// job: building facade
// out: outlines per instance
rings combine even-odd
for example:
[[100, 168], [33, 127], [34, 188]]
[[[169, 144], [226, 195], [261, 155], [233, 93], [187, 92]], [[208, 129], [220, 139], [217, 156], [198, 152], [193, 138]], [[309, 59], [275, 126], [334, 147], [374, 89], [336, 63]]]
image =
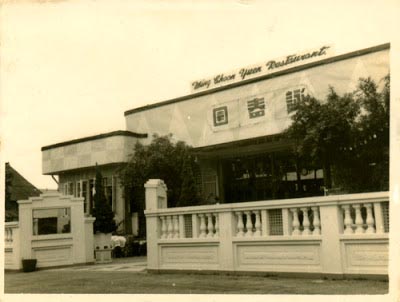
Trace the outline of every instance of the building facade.
[[126, 130], [113, 132], [42, 147], [43, 175], [59, 175], [59, 189], [62, 193], [85, 197], [85, 213], [91, 213], [96, 162], [103, 174], [106, 195], [111, 203], [121, 230], [135, 234], [137, 230], [136, 214], [130, 211], [130, 202], [125, 199], [117, 174], [118, 169], [127, 162], [136, 142], [149, 143], [153, 134], [163, 135], [172, 134], [174, 140], [181, 140], [194, 147], [200, 168], [201, 193], [204, 198], [217, 197], [220, 202], [236, 202], [324, 195], [324, 177], [322, 169], [299, 169], [290, 154], [291, 142], [284, 139], [281, 134], [290, 124], [294, 106], [307, 94], [324, 101], [331, 85], [339, 95], [354, 91], [359, 79], [369, 77], [379, 84], [389, 72], [389, 43], [337, 56], [332, 55], [330, 46], [326, 46], [218, 75], [191, 83], [192, 93], [186, 96], [130, 110], [125, 112]]

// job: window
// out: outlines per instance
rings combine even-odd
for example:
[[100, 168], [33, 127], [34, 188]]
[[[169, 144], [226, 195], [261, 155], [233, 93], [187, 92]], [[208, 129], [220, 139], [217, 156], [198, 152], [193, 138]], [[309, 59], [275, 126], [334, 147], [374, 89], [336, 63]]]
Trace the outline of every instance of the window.
[[68, 183], [68, 195], [74, 195], [74, 184], [75, 183], [72, 182]]
[[106, 177], [104, 178], [103, 179], [104, 193], [107, 201], [111, 207], [112, 209], [113, 203], [113, 198], [112, 190], [113, 192], [112, 183], [112, 178], [110, 177]]
[[76, 195], [74, 196], [78, 197], [81, 197], [81, 183], [79, 180], [76, 184]]
[[57, 209], [41, 209], [33, 210], [33, 235], [59, 234], [64, 233], [71, 233], [71, 217], [70, 208], [59, 208]]
[[88, 183], [85, 179], [83, 182], [82, 180], [82, 197], [84, 197], [84, 213], [89, 213], [89, 202], [87, 194], [88, 192]]
[[296, 106], [299, 102], [303, 100], [305, 92], [305, 88], [304, 87], [302, 88], [296, 89], [289, 91], [286, 92], [286, 96], [287, 112], [290, 113], [294, 111]]

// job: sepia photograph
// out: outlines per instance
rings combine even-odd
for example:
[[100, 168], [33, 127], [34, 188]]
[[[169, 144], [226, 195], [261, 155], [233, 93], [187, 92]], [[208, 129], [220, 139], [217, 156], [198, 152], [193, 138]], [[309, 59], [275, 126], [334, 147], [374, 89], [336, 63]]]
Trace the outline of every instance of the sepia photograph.
[[30, 298], [66, 300], [77, 299], [154, 301], [181, 300], [239, 301], [245, 298], [255, 301], [293, 299], [337, 301], [398, 301], [400, 241], [398, 237], [399, 189], [400, 121], [397, 116], [400, 109], [398, 16], [400, 1], [272, 1], [121, 1], [89, 0], [67, 1], [2, 1], [0, 8], [0, 105], [1, 179], [4, 204], [1, 218], [4, 231], [2, 301], [17, 301]]

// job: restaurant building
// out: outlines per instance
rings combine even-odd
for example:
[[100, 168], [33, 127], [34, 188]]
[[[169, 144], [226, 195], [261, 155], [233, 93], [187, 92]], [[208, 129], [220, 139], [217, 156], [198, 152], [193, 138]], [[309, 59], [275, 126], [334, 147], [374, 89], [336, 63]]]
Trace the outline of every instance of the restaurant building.
[[326, 45], [229, 72], [225, 72], [212, 77], [191, 82], [191, 94], [162, 102], [125, 111], [126, 129], [59, 143], [42, 148], [43, 164], [43, 175], [59, 175], [59, 189], [62, 193], [85, 197], [85, 213], [89, 215], [93, 204], [93, 193], [96, 163], [102, 171], [106, 195], [114, 211], [121, 230], [127, 233], [138, 234], [137, 213], [131, 213], [131, 202], [126, 200], [117, 173], [118, 169], [128, 161], [136, 142], [150, 143], [153, 134], [164, 135], [172, 134], [174, 140], [181, 140], [194, 147], [200, 170], [197, 177], [203, 199], [218, 197], [219, 202], [234, 202], [303, 197], [324, 194], [324, 177], [322, 169], [299, 167], [290, 152], [291, 142], [283, 138], [281, 134], [290, 124], [295, 104], [308, 95], [324, 101], [331, 85], [339, 95], [354, 91], [359, 79], [370, 77], [379, 85], [383, 84], [382, 79], [389, 74], [389, 43], [335, 56], [332, 46]]

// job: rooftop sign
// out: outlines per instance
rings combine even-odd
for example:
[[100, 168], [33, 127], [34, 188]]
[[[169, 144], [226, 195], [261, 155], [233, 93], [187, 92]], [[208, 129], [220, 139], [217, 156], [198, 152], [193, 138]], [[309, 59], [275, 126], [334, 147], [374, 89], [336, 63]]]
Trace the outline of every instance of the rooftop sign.
[[194, 81], [191, 84], [191, 89], [192, 93], [206, 90], [223, 86], [261, 76], [293, 67], [327, 58], [333, 55], [333, 51], [332, 47], [327, 45], [316, 49], [309, 50], [272, 60], [259, 64], [241, 68], [231, 72], [219, 74], [213, 77]]

